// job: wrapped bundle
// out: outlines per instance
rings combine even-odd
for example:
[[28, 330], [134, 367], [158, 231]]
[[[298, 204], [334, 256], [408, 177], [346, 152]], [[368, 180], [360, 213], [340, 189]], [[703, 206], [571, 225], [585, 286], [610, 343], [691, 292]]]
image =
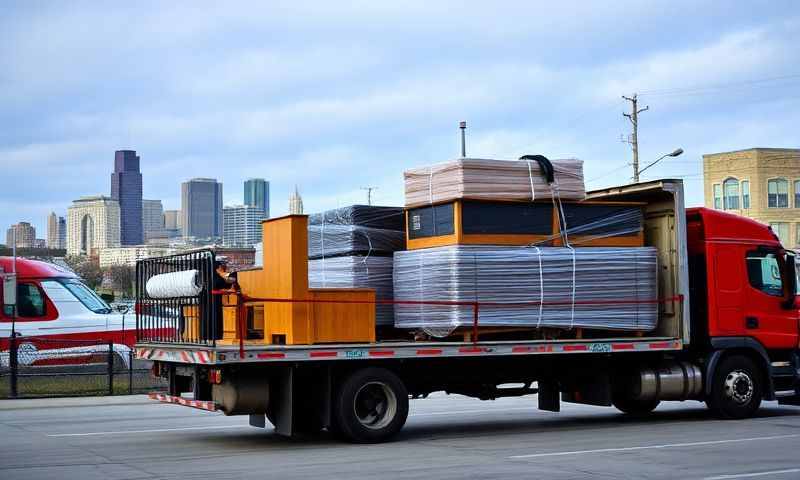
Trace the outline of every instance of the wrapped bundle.
[[309, 217], [309, 225], [355, 225], [365, 227], [392, 230], [403, 231], [403, 225], [404, 219], [403, 208], [397, 207], [374, 206], [360, 205], [354, 205], [330, 210], [321, 213], [311, 214]]
[[405, 248], [404, 217], [403, 209], [398, 207], [352, 205], [315, 214], [309, 216], [308, 239], [309, 247], [308, 258], [313, 259], [335, 256], [363, 254], [368, 255], [386, 255]]
[[323, 225], [309, 225], [308, 230], [308, 259], [358, 254], [371, 255], [385, 255], [404, 248], [405, 242], [405, 234], [401, 231], [364, 227], [353, 225], [344, 225], [327, 224]]
[[203, 287], [200, 278], [198, 270], [186, 270], [154, 275], [148, 279], [145, 287], [148, 297], [155, 299], [161, 299], [191, 297], [197, 296], [201, 291]]
[[[456, 199], [530, 201], [553, 198], [554, 187], [548, 184], [535, 161], [517, 161], [463, 158], [427, 167], [414, 169], [404, 172], [405, 182], [405, 202], [407, 207], [412, 207], [443, 202]], [[584, 200], [585, 194], [582, 161], [576, 159], [552, 160], [554, 171], [554, 184], [562, 200]]]
[[[375, 289], [377, 300], [391, 300], [393, 296], [393, 261], [392, 257], [358, 256], [347, 256], [314, 260], [308, 261], [309, 287], [314, 288], [366, 288]], [[376, 308], [376, 325], [383, 326], [392, 326], [394, 322], [393, 305], [389, 304], [382, 305], [378, 304]]]
[[[657, 253], [654, 247], [602, 248], [586, 248], [479, 246], [468, 245], [395, 252], [394, 285], [394, 300], [479, 302], [479, 326], [503, 326], [582, 328], [645, 331], [655, 329], [658, 317]], [[473, 307], [469, 305], [397, 305], [395, 309], [395, 327], [422, 329], [434, 335], [447, 335], [456, 327], [473, 325]]]

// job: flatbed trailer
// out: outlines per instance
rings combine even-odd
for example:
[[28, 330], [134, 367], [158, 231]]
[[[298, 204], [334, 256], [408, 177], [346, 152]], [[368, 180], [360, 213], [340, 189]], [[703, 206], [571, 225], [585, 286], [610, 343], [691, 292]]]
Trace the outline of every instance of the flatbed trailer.
[[[762, 399], [800, 405], [800, 361], [798, 357], [798, 310], [794, 300], [797, 283], [793, 252], [785, 251], [769, 228], [739, 217], [701, 209], [684, 210], [682, 182], [678, 180], [662, 180], [590, 192], [588, 198], [646, 202], [645, 242], [659, 251], [659, 324], [653, 332], [639, 333], [590, 330], [562, 332], [561, 338], [490, 338], [473, 335], [470, 341], [442, 340], [392, 340], [364, 343], [297, 345], [267, 345], [257, 342], [193, 344], [139, 336], [136, 357], [154, 361], [154, 373], [169, 378], [169, 393], [153, 395], [157, 400], [232, 414], [249, 414], [251, 425], [265, 427], [268, 419], [282, 435], [315, 432], [325, 428], [353, 442], [378, 442], [388, 439], [402, 428], [407, 416], [409, 398], [420, 398], [437, 391], [467, 395], [486, 400], [509, 396], [538, 394], [538, 409], [559, 412], [561, 401], [616, 407], [627, 414], [644, 415], [654, 410], [661, 400], [703, 400], [722, 418], [741, 418], [754, 414]], [[778, 269], [781, 297], [754, 290], [752, 263], [758, 261]], [[719, 254], [742, 264], [740, 268], [723, 272]]]

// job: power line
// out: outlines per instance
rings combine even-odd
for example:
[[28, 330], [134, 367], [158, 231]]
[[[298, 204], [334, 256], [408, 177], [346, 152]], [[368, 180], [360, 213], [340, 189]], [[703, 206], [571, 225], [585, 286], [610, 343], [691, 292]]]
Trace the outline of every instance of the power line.
[[756, 85], [761, 83], [765, 83], [786, 80], [800, 80], [800, 74], [794, 74], [782, 76], [761, 78], [744, 81], [714, 84], [704, 86], [682, 87], [667, 89], [653, 90], [640, 92], [641, 95], [658, 96], [680, 94], [688, 94], [712, 90], [716, 90], [746, 86]]

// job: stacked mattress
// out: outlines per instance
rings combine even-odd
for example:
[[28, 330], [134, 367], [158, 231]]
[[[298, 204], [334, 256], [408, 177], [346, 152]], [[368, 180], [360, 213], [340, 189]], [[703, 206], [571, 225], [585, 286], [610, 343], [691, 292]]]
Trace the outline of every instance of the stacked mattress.
[[[394, 253], [394, 300], [470, 302], [480, 302], [479, 326], [586, 328], [617, 330], [647, 331], [656, 328], [658, 315], [657, 266], [657, 253], [654, 247], [601, 248], [581, 248], [457, 245]], [[435, 336], [443, 336], [462, 326], [472, 326], [474, 310], [470, 305], [397, 305], [395, 309], [395, 326], [399, 328], [421, 329]]]
[[350, 255], [389, 255], [393, 252], [404, 248], [405, 242], [403, 208], [354, 205], [315, 214], [309, 216], [308, 239], [309, 248], [308, 253], [310, 259]]
[[[361, 256], [345, 256], [341, 257], [325, 258], [308, 261], [309, 287], [314, 288], [370, 288], [375, 290], [377, 300], [391, 300], [393, 296], [393, 257]], [[377, 304], [376, 309], [376, 326], [392, 326], [394, 322], [393, 304]]]
[[467, 158], [463, 158], [435, 165], [404, 171], [405, 183], [405, 202], [407, 207], [435, 204], [456, 199], [530, 201], [552, 199], [555, 189], [562, 200], [583, 200], [585, 196], [583, 169], [583, 162], [577, 159], [555, 160], [551, 162], [554, 168], [554, 181], [552, 186], [548, 184], [537, 162], [526, 160], [515, 161]]

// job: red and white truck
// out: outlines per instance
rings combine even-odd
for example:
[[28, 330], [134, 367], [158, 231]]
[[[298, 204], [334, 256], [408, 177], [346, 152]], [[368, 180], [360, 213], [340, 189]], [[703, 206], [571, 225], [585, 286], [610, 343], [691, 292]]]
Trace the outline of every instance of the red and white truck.
[[382, 442], [398, 432], [406, 421], [409, 400], [440, 391], [487, 399], [538, 393], [538, 408], [557, 412], [562, 401], [615, 407], [627, 414], [647, 415], [663, 400], [702, 400], [718, 416], [731, 419], [750, 417], [764, 400], [800, 406], [798, 342], [800, 333], [795, 254], [785, 249], [769, 227], [743, 217], [704, 208], [685, 209], [681, 180], [661, 180], [589, 192], [588, 199], [645, 202], [645, 243], [659, 250], [659, 320], [657, 329], [640, 335], [598, 331], [571, 332], [525, 339], [488, 340], [475, 336], [468, 341], [392, 340], [372, 343], [307, 345], [220, 345], [214, 342], [187, 344], [139, 330], [136, 356], [154, 361], [154, 372], [170, 378], [170, 392], [154, 396], [160, 400], [232, 414], [249, 414], [251, 425], [265, 427], [267, 418], [283, 436], [328, 429], [353, 442]]

